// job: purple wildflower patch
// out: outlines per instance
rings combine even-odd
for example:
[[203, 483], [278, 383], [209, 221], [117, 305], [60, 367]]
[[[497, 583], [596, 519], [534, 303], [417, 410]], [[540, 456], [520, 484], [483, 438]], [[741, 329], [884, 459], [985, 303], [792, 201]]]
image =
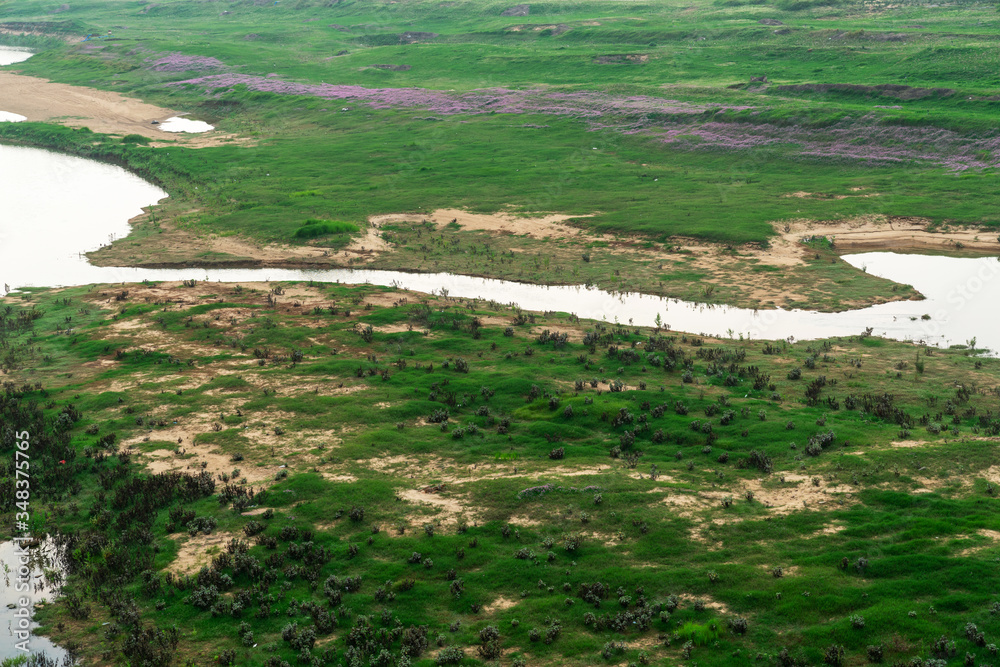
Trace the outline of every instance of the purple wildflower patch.
[[495, 113], [514, 114], [543, 114], [598, 119], [609, 115], [645, 113], [680, 114], [700, 114], [709, 110], [751, 108], [747, 107], [695, 104], [645, 96], [620, 97], [593, 91], [559, 93], [536, 89], [517, 90], [502, 88], [481, 89], [459, 94], [420, 88], [368, 88], [354, 85], [310, 84], [290, 82], [276, 78], [231, 73], [199, 77], [166, 84], [203, 86], [208, 93], [219, 89], [242, 85], [253, 91], [279, 94], [350, 100], [367, 104], [374, 108], [418, 107], [442, 115]]
[[876, 116], [868, 116], [855, 121], [844, 121], [833, 126], [820, 129], [759, 124], [710, 122], [695, 124], [677, 124], [669, 129], [646, 128], [665, 143], [698, 148], [711, 148], [729, 151], [779, 145], [791, 146], [796, 154], [816, 158], [867, 162], [878, 164], [913, 162], [927, 162], [943, 166], [952, 171], [1000, 167], [1000, 136], [982, 137], [965, 136], [953, 131], [934, 127], [907, 127], [880, 124]]
[[225, 68], [225, 64], [214, 57], [192, 56], [175, 53], [171, 53], [150, 63], [149, 69], [160, 72], [200, 72], [211, 71]]
[[[286, 81], [273, 74], [262, 76], [227, 73], [197, 77], [166, 84], [204, 87], [206, 94], [218, 97], [241, 85], [252, 91], [350, 101], [378, 109], [417, 108], [440, 115], [529, 114], [561, 116], [584, 120], [592, 130], [610, 130], [629, 135], [646, 135], [685, 149], [739, 151], [768, 147], [786, 149], [790, 154], [813, 158], [881, 164], [923, 162], [943, 166], [952, 171], [1000, 167], [1000, 136], [972, 137], [933, 127], [908, 127], [886, 124], [878, 112], [826, 128], [791, 127], [726, 119], [727, 111], [752, 110], [756, 107], [684, 102], [642, 95], [621, 96], [595, 91], [557, 92], [539, 88], [522, 89], [492, 88], [456, 93], [420, 88], [370, 88], [354, 85], [315, 84]], [[179, 67], [188, 60], [173, 60]]]
[[520, 491], [517, 495], [518, 498], [533, 497], [538, 497], [544, 495], [549, 492], [555, 490], [555, 486], [551, 484], [540, 485], [542, 486], [531, 487]]

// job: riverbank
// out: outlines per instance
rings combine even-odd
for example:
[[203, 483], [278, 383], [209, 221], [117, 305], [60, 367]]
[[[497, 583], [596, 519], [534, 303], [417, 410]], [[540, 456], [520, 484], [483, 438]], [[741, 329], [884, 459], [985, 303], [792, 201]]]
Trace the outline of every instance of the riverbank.
[[840, 260], [839, 254], [885, 249], [946, 253], [953, 256], [975, 256], [1000, 252], [1000, 245], [986, 229], [934, 227], [929, 220], [874, 215], [838, 221], [796, 220], [775, 224], [775, 237], [765, 248], [755, 244], [735, 246], [677, 237], [660, 244], [646, 238], [592, 232], [582, 227], [587, 218], [554, 215], [538, 218], [517, 216], [511, 213], [484, 214], [457, 209], [440, 209], [423, 213], [371, 215], [365, 230], [344, 248], [328, 248], [321, 244], [267, 244], [244, 237], [199, 233], [198, 226], [172, 224], [168, 200], [157, 215], [148, 212], [131, 220], [133, 234], [87, 255], [96, 266], [133, 266], [149, 268], [270, 268], [303, 269], [360, 268], [414, 272], [446, 272], [488, 278], [557, 285], [590, 284], [603, 289], [758, 309], [793, 308], [835, 313], [892, 301], [923, 298], [912, 287], [870, 276]]
[[151, 146], [167, 146], [176, 145], [192, 148], [203, 148], [247, 140], [221, 131], [195, 134], [169, 133], [158, 128], [159, 124], [181, 112], [160, 107], [116, 92], [59, 83], [2, 69], [0, 73], [0, 110], [22, 115], [30, 122], [48, 122], [75, 128], [87, 127], [94, 132], [120, 137], [137, 135], [152, 140]]

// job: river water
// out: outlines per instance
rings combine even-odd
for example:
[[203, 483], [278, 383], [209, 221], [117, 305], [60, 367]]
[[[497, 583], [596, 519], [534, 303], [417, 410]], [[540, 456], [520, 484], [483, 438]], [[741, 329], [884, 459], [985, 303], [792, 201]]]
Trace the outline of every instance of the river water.
[[[0, 543], [0, 661], [26, 654], [16, 646], [23, 640], [14, 634], [20, 620], [17, 614], [22, 609], [32, 610], [35, 605], [43, 605], [53, 600], [59, 593], [62, 578], [56, 545], [51, 541], [45, 541], [36, 547], [22, 551], [11, 541]], [[61, 660], [67, 652], [53, 643], [49, 639], [32, 634], [27, 640], [27, 647], [31, 653], [45, 653], [48, 657]], [[21, 604], [22, 598], [28, 602], [27, 607]], [[21, 566], [27, 569], [19, 572]]]
[[[14, 47], [0, 46], [0, 66], [3, 66], [25, 61], [33, 55], [31, 52], [18, 47]], [[0, 122], [18, 122], [26, 120], [25, 116], [0, 109]]]
[[449, 296], [515, 303], [526, 309], [572, 312], [580, 317], [652, 326], [658, 314], [674, 330], [718, 336], [747, 336], [757, 339], [809, 339], [858, 334], [870, 326], [876, 335], [940, 345], [963, 344], [975, 338], [979, 346], [1000, 350], [1000, 321], [994, 304], [1000, 303], [1000, 262], [997, 257], [960, 258], [876, 252], [844, 256], [846, 261], [875, 275], [913, 285], [927, 300], [894, 302], [837, 314], [795, 310], [755, 310], [680, 301], [642, 294], [618, 294], [581, 286], [546, 286], [441, 273], [421, 274], [379, 270], [211, 269], [151, 269], [94, 267], [80, 253], [129, 234], [128, 220], [167, 195], [162, 190], [117, 167], [42, 150], [0, 145], [0, 282], [6, 291], [26, 286], [64, 286], [102, 283], [192, 279], [229, 282], [296, 280], [394, 285], [428, 293], [446, 291]]
[[22, 62], [33, 56], [32, 52], [20, 47], [0, 46], [0, 66], [3, 66]]

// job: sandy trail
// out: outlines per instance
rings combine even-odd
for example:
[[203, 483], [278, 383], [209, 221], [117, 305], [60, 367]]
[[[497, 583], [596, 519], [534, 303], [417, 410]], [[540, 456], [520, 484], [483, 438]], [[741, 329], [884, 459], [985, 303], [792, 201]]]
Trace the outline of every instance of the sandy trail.
[[192, 147], [206, 147], [232, 141], [237, 137], [216, 132], [200, 134], [166, 133], [151, 122], [163, 121], [179, 113], [113, 92], [57, 83], [8, 71], [0, 71], [0, 110], [20, 114], [35, 122], [56, 122], [73, 127], [87, 127], [96, 132], [121, 135], [138, 134], [155, 140], [175, 142]]

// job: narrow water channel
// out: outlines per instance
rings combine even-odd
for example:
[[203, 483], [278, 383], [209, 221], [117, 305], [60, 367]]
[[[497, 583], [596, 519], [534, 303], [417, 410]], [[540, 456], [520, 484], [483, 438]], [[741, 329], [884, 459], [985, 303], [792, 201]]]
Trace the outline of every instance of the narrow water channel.
[[653, 326], [658, 315], [674, 330], [717, 336], [750, 337], [756, 339], [811, 339], [858, 334], [869, 328], [877, 335], [938, 345], [965, 344], [974, 339], [981, 348], [1000, 349], [1000, 319], [994, 306], [1000, 301], [1000, 263], [996, 257], [963, 258], [885, 253], [869, 253], [845, 256], [845, 260], [876, 275], [913, 285], [927, 300], [895, 302], [839, 313], [820, 313], [802, 310], [756, 310], [689, 302], [641, 294], [617, 294], [583, 286], [547, 286], [442, 273], [412, 273], [374, 270], [216, 269], [151, 269], [94, 267], [80, 253], [129, 234], [128, 219], [140, 213], [142, 207], [162, 199], [167, 193], [120, 168], [38, 149], [0, 146], [0, 199], [5, 213], [0, 219], [0, 284], [7, 290], [25, 286], [62, 286], [104, 283], [191, 279], [230, 282], [293, 280], [394, 285], [418, 291], [516, 304], [526, 309], [570, 312], [585, 318]]

